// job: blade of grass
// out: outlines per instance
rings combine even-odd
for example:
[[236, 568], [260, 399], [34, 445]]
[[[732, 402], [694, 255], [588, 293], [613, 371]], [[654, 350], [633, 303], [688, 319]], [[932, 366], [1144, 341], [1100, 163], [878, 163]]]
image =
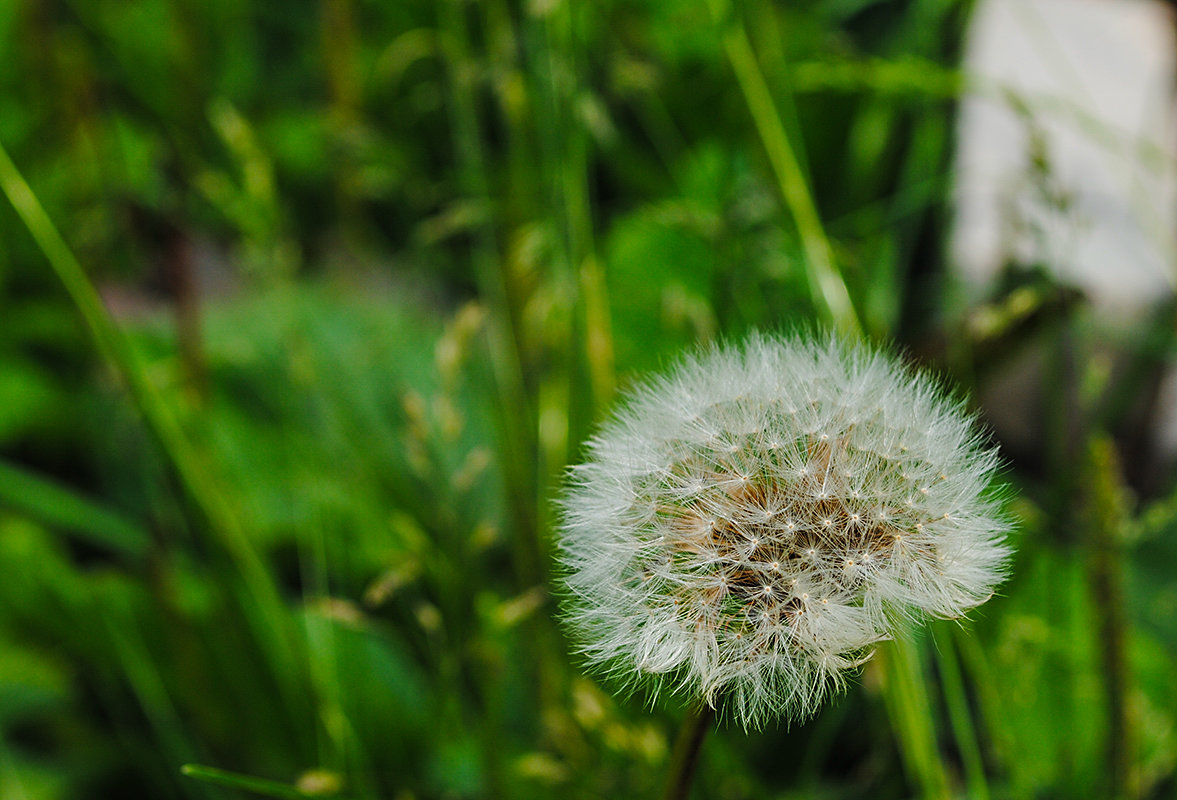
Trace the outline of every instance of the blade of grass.
[[[538, 417], [527, 353], [530, 345], [521, 310], [527, 290], [518, 283], [502, 253], [498, 227], [502, 199], [492, 191], [490, 163], [482, 137], [478, 79], [482, 71], [481, 54], [476, 51], [478, 33], [464, 3], [450, 0], [436, 4], [439, 28], [448, 46], [446, 65], [448, 76], [447, 108], [450, 117], [459, 186], [464, 196], [488, 210], [473, 236], [471, 256], [479, 292], [488, 309], [486, 332], [496, 397], [495, 420], [498, 431], [502, 470], [513, 527], [513, 565], [517, 584], [526, 588], [541, 583], [548, 567], [540, 532], [543, 458], [539, 445]], [[499, 721], [486, 719], [479, 736], [487, 794], [497, 797], [503, 772], [498, 735]], [[463, 662], [451, 651], [442, 660], [440, 672], [445, 682], [457, 686], [463, 673]], [[456, 704], [440, 712], [445, 726], [462, 726], [462, 712], [456, 703], [459, 695], [452, 692]], [[533, 666], [532, 677], [542, 695], [548, 682], [542, 659]], [[463, 586], [448, 591], [447, 603], [457, 606], [469, 590]], [[458, 624], [464, 615], [448, 608], [451, 624]], [[448, 631], [460, 639], [468, 634], [460, 629]], [[484, 702], [480, 711], [484, 715], [495, 710]], [[487, 25], [484, 7], [477, 17]], [[464, 643], [455, 645], [454, 650], [466, 650]]]
[[515, 531], [515, 567], [520, 584], [528, 587], [538, 582], [546, 563], [540, 550], [537, 513], [538, 481], [535, 407], [529, 395], [521, 349], [523, 337], [514, 301], [515, 288], [500, 255], [488, 175], [489, 171], [479, 129], [478, 106], [475, 96], [469, 25], [462, 4], [449, 0], [437, 4], [439, 26], [448, 45], [449, 92], [447, 96], [459, 184], [463, 194], [487, 208], [489, 216], [475, 231], [471, 257], [480, 293], [488, 305], [487, 340], [497, 396], [499, 432], [503, 471], [508, 489]]
[[910, 778], [918, 787], [925, 800], [944, 800], [950, 796], [950, 783], [939, 755], [937, 745], [936, 728], [917, 646], [908, 636], [899, 635], [880, 655], [885, 680], [883, 690], [885, 704], [898, 740], [900, 754]]
[[1111, 437], [1104, 434], [1094, 434], [1090, 438], [1081, 480], [1087, 500], [1086, 518], [1089, 555], [1085, 577], [1093, 600], [1101, 642], [1100, 663], [1104, 687], [1107, 724], [1104, 756], [1109, 798], [1137, 797], [1133, 773], [1135, 745], [1128, 700], [1130, 679], [1127, 650], [1129, 624], [1125, 608], [1123, 577], [1123, 551], [1121, 539], [1128, 514], [1118, 454]]
[[[196, 748], [185, 736], [185, 727], [176, 704], [169, 693], [164, 674], [165, 667], [152, 654], [142, 633], [121, 616], [107, 610], [102, 613], [101, 623], [117, 657], [122, 671], [138, 705], [147, 721], [158, 752], [172, 763], [192, 757]], [[94, 597], [94, 606], [101, 609], [101, 599]]]
[[974, 800], [988, 800], [990, 795], [976, 730], [965, 689], [956, 649], [957, 631], [953, 629], [933, 651], [941, 678], [944, 698], [950, 722], [964, 769], [968, 797]]
[[272, 673], [286, 696], [288, 711], [296, 718], [305, 706], [304, 693], [296, 681], [297, 647], [295, 633], [277, 588], [222, 491], [155, 385], [149, 379], [127, 338], [108, 313], [91, 281], [6, 151], [0, 143], [0, 188], [14, 207], [78, 310], [103, 361], [120, 377], [149, 430], [161, 448], [194, 509], [238, 570], [250, 599], [243, 609], [255, 636], [273, 656]]
[[728, 26], [723, 35], [724, 47], [776, 177], [782, 196], [795, 224], [804, 251], [807, 277], [815, 309], [842, 332], [855, 336], [862, 336], [862, 326], [844, 281], [836, 265], [831, 246], [795, 151], [743, 23], [724, 0], [710, 0], [713, 16]]
[[[959, 630], [954, 632], [954, 643], [959, 651], [958, 667], [974, 688], [976, 703], [975, 728], [983, 732], [986, 741], [991, 748], [990, 755], [996, 771], [1004, 776], [1010, 773], [1008, 763], [1017, 761], [1013, 756], [1017, 749], [1014, 733], [1008, 726], [1003, 726], [1000, 721], [1009, 708], [998, 688], [1000, 684], [988, 655], [976, 636], [965, 635]], [[1005, 784], [1010, 790], [1010, 796], [1018, 796], [1017, 785], [1006, 777]], [[995, 725], [991, 720], [999, 720]]]
[[0, 503], [25, 513], [44, 523], [67, 530], [92, 543], [135, 559], [143, 558], [150, 545], [150, 538], [145, 530], [121, 516], [52, 481], [21, 468], [0, 461]]
[[[306, 798], [322, 798], [326, 795], [318, 793], [307, 793], [285, 783], [198, 764], [186, 764], [181, 767], [181, 772], [184, 776], [216, 785], [248, 792], [281, 800], [306, 800]], [[345, 799], [334, 795], [328, 795], [340, 800]]]
[[256, 553], [248, 542], [244, 532], [157, 389], [149, 380], [125, 336], [108, 314], [94, 286], [4, 148], [0, 144], [0, 186], [40, 248], [79, 312], [101, 357], [123, 381], [140, 413], [165, 453], [190, 498], [234, 558], [250, 585], [261, 592], [271, 583]]
[[575, 452], [600, 408], [609, 401], [613, 390], [613, 348], [604, 275], [594, 249], [594, 226], [589, 181], [592, 153], [592, 140], [576, 106], [586, 97], [588, 90], [582, 84], [576, 4], [563, 4], [541, 18], [544, 69], [535, 70], [542, 84], [551, 124], [545, 126], [545, 170], [557, 207], [563, 247], [563, 266], [569, 270], [569, 284], [577, 287], [570, 349], [577, 357], [570, 370], [569, 456]]

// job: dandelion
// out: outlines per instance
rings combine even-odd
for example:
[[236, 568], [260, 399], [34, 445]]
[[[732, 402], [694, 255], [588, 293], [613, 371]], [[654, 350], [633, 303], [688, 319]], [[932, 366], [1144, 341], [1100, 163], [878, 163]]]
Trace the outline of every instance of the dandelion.
[[718, 347], [686, 358], [666, 376], [637, 388], [588, 445], [586, 462], [574, 468], [562, 499], [558, 547], [567, 588], [565, 614], [587, 659], [632, 687], [649, 681], [729, 712], [746, 727], [756, 728], [775, 718], [804, 720], [906, 619], [957, 618], [987, 599], [1003, 577], [1009, 550], [1004, 541], [1007, 525], [990, 485], [999, 459], [978, 435], [973, 418], [930, 377], [907, 370], [891, 357], [832, 337], [823, 341], [755, 335], [741, 347]]

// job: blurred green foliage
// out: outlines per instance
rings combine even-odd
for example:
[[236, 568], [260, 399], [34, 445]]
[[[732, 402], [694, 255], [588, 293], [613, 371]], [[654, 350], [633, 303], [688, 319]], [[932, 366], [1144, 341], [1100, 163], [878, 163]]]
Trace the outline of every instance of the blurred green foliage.
[[[99, 291], [129, 356], [98, 349], [51, 266], [61, 267], [6, 202], [0, 215], [0, 797], [243, 797], [238, 789], [366, 798], [650, 797], [662, 784], [678, 710], [611, 695], [581, 671], [559, 629], [548, 572], [552, 490], [618, 387], [696, 343], [757, 328], [832, 323], [813, 281], [811, 238], [828, 239], [831, 269], [869, 337], [897, 341], [973, 388], [1033, 347], [1073, 368], [1042, 375], [1045, 444], [1011, 462], [1019, 553], [1010, 585], [968, 625], [936, 624], [908, 649], [884, 650], [852, 691], [807, 726], [752, 735], [724, 728], [706, 744], [698, 797], [1160, 797], [1172, 792], [1177, 761], [1177, 698], [1174, 694], [1177, 511], [1168, 470], [1138, 471], [1155, 452], [1131, 437], [1134, 412], [1173, 353], [1171, 308], [1123, 340], [1128, 379], [1101, 383], [1091, 312], [1050, 282], [1017, 286], [975, 313], [956, 300], [942, 258], [961, 36], [971, 4], [958, 0], [743, 0], [729, 5], [691, 0], [375, 2], [371, 0], [12, 0], [0, 7], [0, 140]], [[897, 678], [926, 702], [921, 713], [896, 714]], [[790, 183], [780, 153], [794, 156], [804, 181]], [[1097, 447], [1117, 435], [1119, 457]], [[233, 772], [279, 782], [248, 785]]]

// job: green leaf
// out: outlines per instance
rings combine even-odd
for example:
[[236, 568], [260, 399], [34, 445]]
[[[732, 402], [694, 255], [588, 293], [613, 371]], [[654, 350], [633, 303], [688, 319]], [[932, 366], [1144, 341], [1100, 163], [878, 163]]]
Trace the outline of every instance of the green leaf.
[[304, 800], [308, 798], [322, 797], [326, 795], [303, 792], [288, 784], [197, 764], [186, 764], [181, 767], [181, 773], [185, 776], [217, 785], [241, 790], [265, 796], [287, 800]]
[[10, 464], [0, 461], [0, 503], [30, 516], [44, 524], [63, 528], [91, 542], [135, 558], [143, 557], [151, 542], [147, 533], [135, 524], [56, 483]]

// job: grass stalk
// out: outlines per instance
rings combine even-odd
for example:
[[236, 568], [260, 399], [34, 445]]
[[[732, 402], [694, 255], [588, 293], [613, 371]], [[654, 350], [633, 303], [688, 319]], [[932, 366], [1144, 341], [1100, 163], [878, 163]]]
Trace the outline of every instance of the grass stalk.
[[[311, 793], [302, 791], [293, 786], [280, 782], [198, 764], [186, 764], [181, 767], [181, 772], [184, 776], [210, 784], [256, 795], [284, 800], [303, 800], [307, 798], [322, 797], [322, 793]], [[338, 800], [344, 800], [336, 795], [330, 795]]]
[[304, 706], [302, 692], [293, 679], [297, 648], [290, 620], [274, 582], [226, 498], [155, 385], [148, 378], [128, 339], [110, 316], [92, 282], [4, 148], [0, 144], [0, 186], [36, 242], [79, 313], [102, 360], [120, 378], [149, 431], [165, 455], [193, 509], [221, 545], [240, 574], [252, 605], [261, 612], [259, 617], [251, 607], [245, 611], [255, 635], [275, 657], [273, 676], [282, 688], [292, 714]]
[[151, 547], [150, 534], [134, 522], [111, 510], [92, 501], [56, 482], [0, 460], [0, 504], [30, 515], [38, 520], [73, 533], [81, 539], [117, 553], [132, 561], [138, 561], [146, 557]]
[[984, 732], [985, 738], [992, 749], [989, 755], [997, 771], [1006, 774], [1017, 750], [1016, 742], [1008, 726], [1003, 726], [1000, 722], [1008, 707], [999, 690], [998, 678], [985, 649], [975, 636], [967, 635], [958, 629], [954, 634], [954, 643], [958, 650], [958, 667], [975, 691], [976, 714], [973, 720], [975, 728]]
[[806, 273], [815, 309], [844, 334], [862, 336], [862, 326], [844, 281], [836, 264], [831, 246], [800, 163], [744, 25], [723, 0], [711, 0], [713, 16], [728, 25], [723, 35], [723, 45], [758, 133], [765, 148], [783, 198], [796, 227], [805, 257]]
[[945, 800], [950, 797], [950, 782], [938, 752], [935, 722], [917, 647], [907, 636], [899, 635], [884, 651], [877, 654], [884, 677], [883, 693], [886, 707], [898, 740], [900, 755], [910, 778], [919, 788], [921, 796], [927, 800]]
[[248, 583], [261, 593], [271, 583], [258, 556], [246, 538], [244, 531], [171, 411], [144, 371], [129, 342], [107, 312], [94, 286], [4, 148], [0, 144], [0, 186], [40, 248], [79, 312], [102, 359], [120, 377], [152, 433], [162, 448], [189, 497], [233, 557]]
[[1132, 784], [1133, 745], [1127, 698], [1129, 675], [1127, 648], [1128, 628], [1123, 581], [1123, 556], [1119, 541], [1127, 517], [1119, 463], [1114, 443], [1105, 435], [1095, 435], [1090, 440], [1083, 480], [1087, 502], [1088, 543], [1089, 557], [1086, 576], [1099, 631], [1101, 672], [1103, 676], [1107, 724], [1105, 744], [1106, 775], [1109, 783], [1108, 798], [1124, 798], [1136, 796]]
[[[477, 84], [482, 66], [473, 52], [473, 34], [465, 2], [446, 0], [438, 4], [438, 23], [451, 49], [446, 64], [449, 74], [448, 109], [452, 123], [453, 143], [461, 192], [484, 208], [486, 216], [473, 232], [472, 261], [480, 295], [488, 306], [487, 335], [496, 400], [495, 417], [498, 428], [500, 460], [514, 532], [512, 556], [516, 582], [524, 590], [542, 583], [547, 565], [540, 533], [543, 484], [537, 408], [528, 382], [525, 333], [518, 306], [520, 293], [501, 251], [498, 230], [503, 199], [493, 195], [489, 167], [481, 133]], [[474, 679], [481, 713], [486, 719], [479, 742], [490, 796], [499, 795], [502, 772], [498, 722], [488, 717], [496, 711], [481, 680]], [[543, 659], [528, 667], [542, 697], [550, 682], [547, 678], [548, 666]], [[445, 669], [456, 687], [463, 671], [456, 660]], [[455, 708], [452, 724], [461, 725], [461, 711]], [[462, 597], [461, 589], [455, 589], [452, 600]], [[463, 618], [454, 610], [450, 619]]]
[[976, 729], [965, 688], [956, 648], [957, 630], [953, 630], [933, 652], [938, 665], [947, 712], [963, 767], [968, 797], [972, 800], [989, 800], [990, 794]]
[[557, 204], [564, 252], [562, 261], [570, 272], [570, 284], [577, 288], [570, 352], [575, 354], [570, 370], [570, 396], [575, 403], [570, 409], [568, 446], [572, 455], [579, 446], [597, 412], [611, 398], [614, 381], [613, 347], [607, 293], [602, 269], [596, 254], [589, 182], [591, 139], [584, 123], [579, 119], [576, 104], [584, 94], [579, 82], [581, 73], [577, 50], [576, 8], [573, 4], [566, 4], [543, 19], [543, 41], [545, 45], [547, 68], [539, 71], [553, 124], [545, 127], [548, 175]]
[[537, 426], [535, 409], [528, 392], [521, 349], [521, 334], [512, 297], [512, 283], [499, 252], [487, 164], [480, 137], [477, 104], [471, 83], [474, 76], [464, 4], [449, 0], [438, 4], [440, 22], [452, 49], [447, 64], [450, 71], [449, 104], [458, 174], [462, 192], [485, 207], [489, 218], [475, 231], [472, 259], [480, 294], [488, 305], [487, 336], [497, 398], [497, 413], [504, 478], [507, 485], [515, 530], [515, 567], [521, 587], [538, 584], [543, 568], [538, 536], [538, 505]]

